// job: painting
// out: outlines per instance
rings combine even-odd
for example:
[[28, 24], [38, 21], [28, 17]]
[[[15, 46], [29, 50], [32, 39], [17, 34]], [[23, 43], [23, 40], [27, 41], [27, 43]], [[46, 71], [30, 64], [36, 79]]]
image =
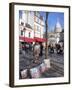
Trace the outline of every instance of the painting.
[[10, 30], [10, 52], [10, 77], [9, 81], [10, 87], [29, 86], [53, 85], [62, 84], [69, 84], [70, 82], [70, 6], [53, 5], [37, 4], [18, 3], [11, 3], [9, 4], [10, 10], [10, 24], [9, 22]]

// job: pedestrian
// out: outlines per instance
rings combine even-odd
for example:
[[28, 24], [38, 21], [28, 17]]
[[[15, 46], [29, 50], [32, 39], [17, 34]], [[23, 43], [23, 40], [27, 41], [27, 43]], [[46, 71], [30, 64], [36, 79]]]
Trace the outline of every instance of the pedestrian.
[[32, 43], [30, 43], [29, 46], [29, 50], [32, 51]]
[[53, 53], [54, 53], [54, 48], [52, 43], [50, 47], [50, 52]]
[[33, 48], [34, 54], [34, 63], [38, 63], [39, 61], [40, 48], [40, 46], [38, 42], [36, 42]]
[[41, 42], [40, 44], [40, 56], [44, 55], [43, 54], [43, 46]]
[[50, 47], [51, 45], [49, 43], [48, 48], [49, 53], [50, 51]]
[[57, 43], [57, 54], [60, 54], [60, 48], [61, 48], [59, 43], [58, 45]]

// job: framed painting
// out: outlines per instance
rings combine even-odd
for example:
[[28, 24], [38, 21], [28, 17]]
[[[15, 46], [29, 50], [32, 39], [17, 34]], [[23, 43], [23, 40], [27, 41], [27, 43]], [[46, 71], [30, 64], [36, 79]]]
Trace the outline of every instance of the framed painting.
[[37, 4], [19, 3], [10, 3], [9, 6], [9, 12], [10, 14], [9, 21], [10, 30], [9, 37], [10, 49], [9, 47], [10, 52], [10, 56], [9, 69], [10, 69], [9, 82], [10, 87], [29, 86], [53, 85], [62, 84], [69, 84], [70, 82], [70, 6], [51, 5], [41, 4]]

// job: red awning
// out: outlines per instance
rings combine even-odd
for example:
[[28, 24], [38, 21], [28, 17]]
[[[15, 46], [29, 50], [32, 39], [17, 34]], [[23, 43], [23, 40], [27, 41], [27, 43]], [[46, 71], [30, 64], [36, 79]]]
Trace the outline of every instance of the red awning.
[[24, 41], [25, 42], [34, 42], [34, 39], [26, 37], [19, 37], [19, 39]]
[[38, 42], [45, 42], [47, 40], [45, 38], [41, 38], [35, 37], [34, 40]]

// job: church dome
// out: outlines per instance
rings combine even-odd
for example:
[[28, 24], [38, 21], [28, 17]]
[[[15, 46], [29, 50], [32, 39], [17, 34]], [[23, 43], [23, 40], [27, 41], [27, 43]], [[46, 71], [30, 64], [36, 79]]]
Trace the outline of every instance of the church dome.
[[62, 28], [60, 23], [58, 19], [57, 22], [55, 26], [55, 32], [62, 32]]

